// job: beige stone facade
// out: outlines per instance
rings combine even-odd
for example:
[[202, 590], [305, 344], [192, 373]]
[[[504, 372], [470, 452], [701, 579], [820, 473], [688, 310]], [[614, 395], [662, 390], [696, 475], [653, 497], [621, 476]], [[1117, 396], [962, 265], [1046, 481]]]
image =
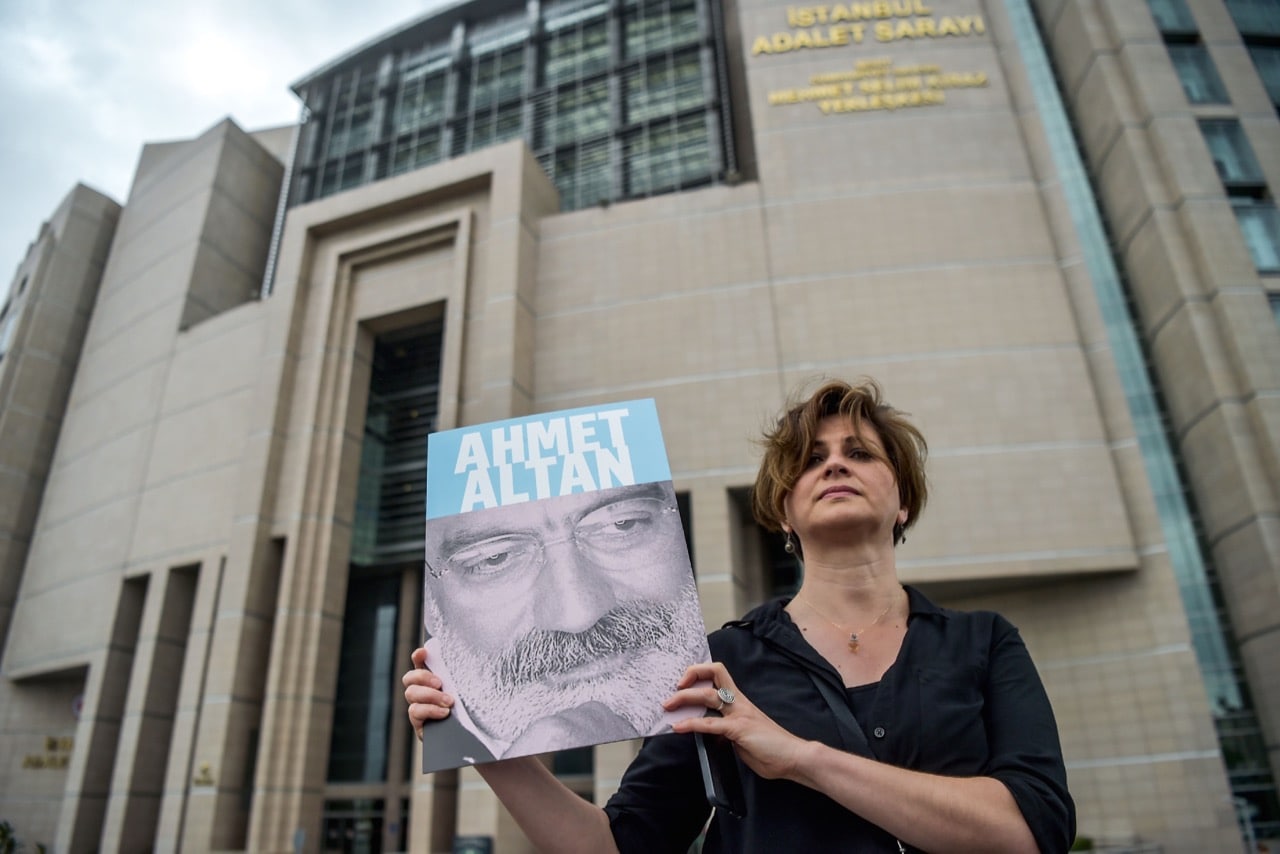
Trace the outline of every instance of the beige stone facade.
[[[281, 224], [269, 298], [259, 298], [288, 151], [287, 132], [246, 133], [227, 120], [192, 140], [145, 147], [124, 209], [81, 189], [71, 194], [24, 264], [32, 295], [0, 370], [0, 624], [8, 623], [0, 682], [0, 818], [56, 851], [320, 851], [332, 803], [382, 799], [379, 848], [447, 852], [455, 835], [490, 836], [501, 854], [529, 847], [477, 774], [400, 775], [398, 759], [414, 749], [398, 704], [388, 726], [389, 771], [381, 784], [330, 783], [327, 776], [364, 425], [377, 337], [442, 318], [437, 428], [640, 396], [656, 398], [677, 488], [688, 495], [699, 592], [711, 628], [770, 595], [765, 540], [744, 507], [756, 460], [752, 439], [794, 386], [819, 377], [875, 376], [930, 438], [932, 501], [898, 556], [902, 576], [949, 606], [996, 608], [1020, 626], [1056, 709], [1082, 836], [1188, 852], [1239, 850], [1241, 835], [1200, 664], [1104, 307], [1098, 298], [1009, 4], [979, 0], [872, 4], [861, 35], [771, 0], [741, 0], [728, 17], [743, 170], [731, 180], [695, 190], [562, 213], [555, 187], [518, 139], [291, 208]], [[1035, 2], [1105, 215], [1223, 597], [1273, 768], [1280, 767], [1280, 522], [1280, 333], [1266, 302], [1280, 282], [1256, 272], [1195, 120], [1239, 115], [1271, 186], [1280, 188], [1280, 124], [1221, 1], [1190, 2], [1231, 92], [1230, 106], [1189, 106], [1145, 3]], [[588, 790], [601, 803], [615, 787], [636, 745], [598, 747]], [[417, 614], [401, 606], [394, 632], [405, 665], [417, 637]], [[417, 602], [411, 573], [399, 601]]]

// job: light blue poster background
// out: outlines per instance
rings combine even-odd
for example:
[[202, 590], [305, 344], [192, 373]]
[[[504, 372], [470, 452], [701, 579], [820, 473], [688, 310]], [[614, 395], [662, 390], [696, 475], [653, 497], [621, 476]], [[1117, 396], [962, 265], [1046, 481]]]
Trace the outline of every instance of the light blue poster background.
[[654, 400], [644, 399], [534, 415], [430, 434], [428, 438], [426, 518], [431, 519], [500, 506], [627, 485], [672, 480]]

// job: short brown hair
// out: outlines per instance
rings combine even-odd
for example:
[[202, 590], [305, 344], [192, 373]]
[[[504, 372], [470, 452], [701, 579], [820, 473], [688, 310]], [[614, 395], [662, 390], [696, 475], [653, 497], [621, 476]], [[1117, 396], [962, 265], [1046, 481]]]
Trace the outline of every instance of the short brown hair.
[[[865, 422], [876, 428], [883, 450], [883, 460], [890, 468], [897, 482], [901, 506], [908, 510], [908, 518], [903, 530], [916, 522], [927, 501], [925, 467], [927, 444], [922, 433], [899, 411], [885, 403], [879, 386], [873, 379], [865, 378], [856, 386], [839, 380], [828, 381], [805, 399], [799, 389], [791, 395], [785, 414], [761, 438], [764, 454], [752, 494], [752, 510], [756, 521], [768, 530], [781, 530], [786, 517], [784, 502], [803, 470], [814, 443], [819, 422], [825, 417], [839, 415], [849, 418], [856, 433]], [[895, 544], [903, 532], [895, 530]]]

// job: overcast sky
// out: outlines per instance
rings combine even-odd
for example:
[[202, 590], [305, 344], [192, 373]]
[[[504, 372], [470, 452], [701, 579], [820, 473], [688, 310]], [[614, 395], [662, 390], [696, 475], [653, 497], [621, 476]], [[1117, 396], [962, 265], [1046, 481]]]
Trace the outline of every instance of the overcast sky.
[[0, 299], [7, 291], [17, 266], [40, 227], [76, 182], [82, 182], [123, 203], [143, 143], [195, 137], [228, 115], [248, 131], [296, 121], [300, 108], [288, 85], [349, 49], [423, 14], [436, 0], [198, 0], [184, 4], [159, 0], [0, 0], [0, 289]]

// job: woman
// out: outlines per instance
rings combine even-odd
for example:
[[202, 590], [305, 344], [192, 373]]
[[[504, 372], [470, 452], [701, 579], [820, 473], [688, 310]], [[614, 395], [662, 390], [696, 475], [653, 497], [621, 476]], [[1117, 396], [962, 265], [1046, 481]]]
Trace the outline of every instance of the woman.
[[[752, 497], [757, 522], [785, 534], [787, 550], [803, 556], [804, 580], [795, 598], [765, 604], [708, 637], [714, 662], [690, 667], [665, 705], [669, 710], [700, 705], [720, 713], [676, 723], [676, 734], [649, 738], [603, 810], [576, 797], [533, 757], [476, 767], [536, 845], [547, 851], [685, 852], [709, 816], [692, 732], [719, 734], [731, 741], [741, 765], [747, 812], [741, 819], [716, 810], [703, 851], [1066, 851], [1073, 840], [1075, 820], [1053, 715], [1038, 676], [1015, 627], [994, 613], [943, 610], [897, 579], [894, 549], [926, 505], [925, 442], [919, 431], [882, 400], [879, 386], [869, 381], [857, 386], [832, 381], [790, 408], [764, 439], [765, 453]], [[451, 702], [433, 673], [415, 669], [403, 677], [414, 728], [448, 715]]]

